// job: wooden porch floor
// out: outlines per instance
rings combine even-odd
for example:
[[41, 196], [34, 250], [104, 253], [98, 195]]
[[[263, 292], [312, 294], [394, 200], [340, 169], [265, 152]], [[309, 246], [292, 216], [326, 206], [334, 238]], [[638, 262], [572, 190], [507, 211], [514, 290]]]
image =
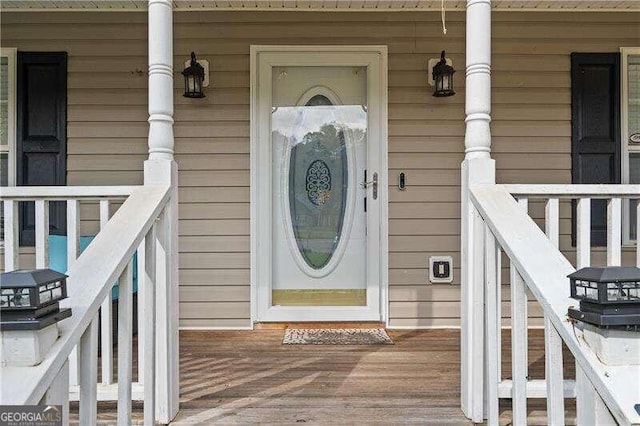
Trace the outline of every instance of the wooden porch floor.
[[185, 333], [182, 337], [183, 382], [181, 388], [181, 411], [175, 424], [198, 422], [211, 424], [220, 422], [289, 424], [296, 423], [328, 424], [381, 423], [389, 424], [433, 422], [439, 424], [468, 424], [459, 409], [459, 373], [458, 334], [448, 331], [426, 332], [391, 332], [395, 346], [282, 346], [282, 330], [252, 332], [220, 333]]
[[[389, 331], [396, 345], [390, 346], [282, 346], [283, 330], [258, 330], [254, 331], [183, 331], [180, 335], [181, 410], [173, 424], [395, 424], [461, 425], [470, 423], [462, 414], [460, 407], [459, 330]], [[532, 330], [530, 336], [530, 378], [544, 378], [543, 336], [541, 330]], [[546, 424], [545, 404], [544, 400], [529, 400], [529, 424]], [[100, 404], [99, 409], [101, 424], [115, 423], [115, 404]], [[508, 424], [511, 417], [509, 400], [505, 400], [501, 410], [502, 424]], [[134, 404], [134, 421], [142, 421], [142, 404]], [[567, 376], [573, 377], [571, 357], [565, 355]], [[567, 401], [569, 419], [574, 419], [575, 406], [572, 401]], [[508, 338], [504, 340], [503, 358], [509, 364]], [[509, 377], [509, 366], [505, 365], [504, 376]]]

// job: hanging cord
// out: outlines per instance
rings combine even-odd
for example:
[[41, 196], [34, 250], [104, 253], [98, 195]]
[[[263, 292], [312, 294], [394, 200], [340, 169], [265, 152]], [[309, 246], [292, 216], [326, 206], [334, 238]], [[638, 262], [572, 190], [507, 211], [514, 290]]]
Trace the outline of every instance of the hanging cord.
[[445, 21], [445, 16], [446, 12], [444, 3], [445, 1], [446, 0], [441, 0], [441, 17], [442, 21], [443, 33], [445, 36], [447, 33], [447, 31]]

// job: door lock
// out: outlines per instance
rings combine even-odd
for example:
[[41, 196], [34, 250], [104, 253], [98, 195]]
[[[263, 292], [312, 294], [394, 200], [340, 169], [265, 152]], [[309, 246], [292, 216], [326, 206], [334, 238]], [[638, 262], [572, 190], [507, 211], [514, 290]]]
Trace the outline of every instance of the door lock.
[[361, 187], [366, 189], [367, 187], [371, 186], [373, 190], [373, 199], [375, 200], [377, 199], [378, 191], [378, 175], [376, 171], [373, 175], [373, 176], [371, 181], [364, 181], [360, 183]]

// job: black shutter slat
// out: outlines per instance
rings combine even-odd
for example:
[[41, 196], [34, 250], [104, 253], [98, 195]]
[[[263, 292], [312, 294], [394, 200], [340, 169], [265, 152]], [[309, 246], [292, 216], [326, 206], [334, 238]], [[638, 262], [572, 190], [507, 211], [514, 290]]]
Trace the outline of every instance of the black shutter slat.
[[[572, 53], [571, 59], [572, 103], [572, 184], [614, 184], [621, 183], [620, 109], [620, 55], [616, 53]], [[591, 240], [592, 246], [606, 246], [607, 238], [607, 217], [605, 200], [592, 200], [591, 214], [592, 226]], [[574, 246], [576, 241], [575, 204], [574, 202], [572, 225], [572, 239]]]
[[[17, 65], [17, 142], [16, 159], [17, 185], [32, 186], [66, 185], [66, 130], [67, 96], [67, 54], [63, 52], [18, 52]], [[20, 212], [20, 245], [31, 246], [35, 244], [35, 216], [33, 203], [21, 203]], [[51, 202], [50, 207], [50, 234], [66, 234], [66, 206], [64, 202]]]

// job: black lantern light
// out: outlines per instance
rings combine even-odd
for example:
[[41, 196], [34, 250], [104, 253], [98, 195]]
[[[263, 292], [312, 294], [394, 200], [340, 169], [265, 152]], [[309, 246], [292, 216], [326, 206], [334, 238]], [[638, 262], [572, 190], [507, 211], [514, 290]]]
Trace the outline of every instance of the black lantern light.
[[571, 297], [580, 301], [580, 309], [570, 308], [568, 314], [571, 318], [601, 327], [640, 327], [640, 268], [632, 267], [590, 267], [581, 269], [569, 275], [571, 291]]
[[441, 53], [441, 59], [433, 68], [432, 75], [435, 85], [435, 90], [433, 94], [434, 97], [446, 97], [455, 95], [455, 91], [453, 89], [453, 75], [455, 71], [453, 67], [447, 64], [445, 56], [445, 52], [444, 49]]
[[191, 61], [189, 66], [182, 71], [182, 73], [185, 79], [185, 91], [183, 96], [189, 98], [204, 98], [205, 96], [203, 92], [203, 84], [205, 71], [203, 66], [198, 63], [194, 52], [191, 52]]
[[59, 301], [67, 298], [66, 283], [67, 276], [50, 269], [40, 269], [36, 270], [18, 270], [0, 275], [0, 330], [39, 330], [70, 316], [71, 309], [59, 309]]

